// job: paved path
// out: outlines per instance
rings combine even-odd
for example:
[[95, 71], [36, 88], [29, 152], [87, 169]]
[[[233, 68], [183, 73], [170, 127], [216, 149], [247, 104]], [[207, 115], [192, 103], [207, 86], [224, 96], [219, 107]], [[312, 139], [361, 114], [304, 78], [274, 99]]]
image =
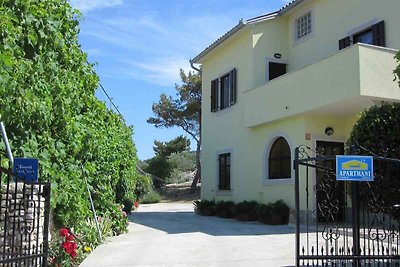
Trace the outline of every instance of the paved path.
[[253, 222], [241, 222], [231, 219], [223, 219], [215, 217], [204, 217], [193, 214], [193, 204], [171, 203], [142, 205], [139, 210], [130, 216], [129, 233], [112, 238], [94, 250], [91, 254], [80, 266], [84, 267], [105, 266], [109, 267], [118, 266], [137, 266], [142, 267], [147, 266], [158, 267], [175, 266], [182, 267], [199, 266], [256, 267], [260, 266], [267, 267], [294, 266], [294, 228], [287, 226], [269, 226]]

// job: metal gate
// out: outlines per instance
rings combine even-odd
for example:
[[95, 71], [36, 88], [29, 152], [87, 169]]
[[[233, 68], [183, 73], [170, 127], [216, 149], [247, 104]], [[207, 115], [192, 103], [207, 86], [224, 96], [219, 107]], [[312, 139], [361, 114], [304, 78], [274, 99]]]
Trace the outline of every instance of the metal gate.
[[11, 171], [0, 167], [1, 188], [0, 195], [0, 266], [47, 266], [48, 247], [48, 234], [50, 203], [50, 183], [30, 182], [26, 182], [13, 175]]
[[321, 156], [307, 146], [299, 146], [295, 152], [295, 190], [296, 212], [296, 266], [400, 266], [400, 164], [400, 160], [374, 156], [374, 182], [348, 182], [336, 180], [335, 160], [336, 156]]

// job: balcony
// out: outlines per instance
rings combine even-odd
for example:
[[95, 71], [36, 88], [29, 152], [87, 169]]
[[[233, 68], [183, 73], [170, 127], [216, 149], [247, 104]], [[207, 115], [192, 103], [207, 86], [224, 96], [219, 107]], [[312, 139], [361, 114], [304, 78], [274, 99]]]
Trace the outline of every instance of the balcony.
[[319, 114], [317, 115], [343, 116], [352, 115], [382, 101], [400, 101], [400, 89], [397, 81], [394, 81], [393, 71], [396, 65], [394, 57], [396, 50], [362, 44], [356, 44], [318, 62], [286, 74], [259, 87], [248, 91], [244, 93], [244, 119], [246, 127], [251, 127], [296, 115]]

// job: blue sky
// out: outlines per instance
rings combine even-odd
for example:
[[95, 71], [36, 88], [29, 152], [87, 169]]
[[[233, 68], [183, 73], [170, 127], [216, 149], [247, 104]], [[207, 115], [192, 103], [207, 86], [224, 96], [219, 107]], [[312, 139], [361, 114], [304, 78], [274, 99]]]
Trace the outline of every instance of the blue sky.
[[[105, 88], [124, 117], [128, 125], [132, 125], [135, 133], [133, 137], [140, 159], [147, 159], [153, 156], [153, 140], [168, 141], [183, 133], [179, 128], [169, 129], [158, 129], [146, 122], [149, 117], [153, 115], [151, 109], [152, 103], [157, 102], [161, 93], [175, 96], [175, 84], [180, 82], [178, 69], [191, 70], [188, 60], [195, 56], [211, 43], [238, 23], [241, 18], [246, 19], [277, 10], [289, 1], [282, 0], [272, 0], [268, 1], [254, 0], [210, 0], [196, 1], [170, 0], [70, 0], [71, 5], [83, 12], [83, 18], [80, 24], [80, 41], [82, 48], [89, 56], [89, 61], [97, 63], [96, 71], [100, 78], [100, 82]], [[98, 95], [100, 99], [105, 100], [105, 96], [99, 90]]]

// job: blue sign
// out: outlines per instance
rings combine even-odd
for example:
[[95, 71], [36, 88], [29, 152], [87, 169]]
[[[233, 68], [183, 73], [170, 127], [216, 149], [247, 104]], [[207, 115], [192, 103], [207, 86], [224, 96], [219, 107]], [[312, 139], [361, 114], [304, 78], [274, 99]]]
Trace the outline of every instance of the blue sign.
[[17, 175], [25, 179], [25, 181], [33, 182], [37, 182], [38, 180], [38, 159], [28, 158], [16, 158], [15, 157], [14, 162], [13, 172]]
[[374, 181], [373, 168], [373, 156], [336, 156], [336, 180], [353, 181]]

